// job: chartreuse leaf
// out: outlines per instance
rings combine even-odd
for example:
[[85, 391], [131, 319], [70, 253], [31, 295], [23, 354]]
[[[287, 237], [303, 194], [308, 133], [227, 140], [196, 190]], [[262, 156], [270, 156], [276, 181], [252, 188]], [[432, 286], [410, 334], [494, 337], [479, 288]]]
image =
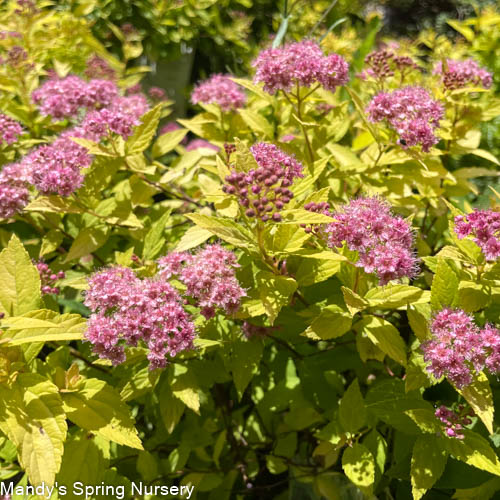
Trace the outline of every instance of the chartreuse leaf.
[[71, 392], [62, 392], [65, 411], [69, 419], [80, 427], [97, 434], [116, 443], [138, 449], [142, 449], [142, 445], [137, 433], [128, 407], [120, 398], [118, 393], [104, 381], [92, 378], [90, 379], [82, 379]]
[[494, 411], [493, 396], [488, 379], [484, 373], [480, 372], [474, 379], [472, 383], [461, 389], [456, 388], [457, 391], [465, 398], [476, 414], [482, 421], [490, 434], [493, 434], [493, 425]]
[[233, 374], [234, 383], [237, 390], [239, 399], [241, 399], [246, 388], [254, 375], [258, 373], [258, 369], [263, 351], [263, 343], [257, 338], [247, 340], [241, 337], [234, 340], [231, 344], [232, 348], [231, 363], [231, 370]]
[[360, 391], [358, 379], [355, 379], [344, 394], [340, 402], [339, 411], [339, 416], [340, 422], [345, 431], [353, 433], [359, 430], [366, 422], [366, 409], [364, 403], [363, 397]]
[[170, 217], [171, 210], [167, 210], [158, 220], [153, 223], [144, 240], [143, 257], [146, 260], [153, 260], [161, 251], [165, 243], [165, 239], [163, 234]]
[[57, 229], [52, 229], [46, 233], [42, 240], [41, 248], [40, 249], [39, 256], [42, 257], [56, 250], [61, 244], [63, 240], [63, 235], [61, 231]]
[[453, 498], [459, 500], [489, 500], [494, 498], [494, 494], [500, 490], [500, 478], [496, 477], [489, 480], [476, 487], [463, 489], [456, 489]]
[[321, 313], [319, 315], [305, 331], [302, 335], [306, 336], [314, 340], [326, 340], [342, 336], [350, 330], [352, 325], [352, 314], [336, 305], [331, 305], [322, 309]]
[[265, 139], [272, 139], [274, 135], [274, 129], [272, 125], [264, 116], [257, 112], [250, 109], [240, 109], [239, 113], [245, 122], [253, 132], [261, 136]]
[[347, 477], [359, 488], [367, 495], [371, 495], [375, 477], [375, 461], [371, 452], [362, 444], [356, 443], [351, 447], [347, 447], [344, 452], [342, 458], [342, 467]]
[[57, 341], [78, 340], [82, 339], [82, 335], [86, 327], [86, 319], [77, 314], [59, 314], [51, 310], [43, 309], [39, 310], [31, 311], [21, 316], [17, 316], [11, 317], [2, 322], [2, 326], [8, 328], [0, 341], [0, 343], [6, 342], [11, 345], [18, 345], [27, 343]]
[[264, 308], [269, 318], [270, 323], [273, 324], [282, 307], [286, 305], [297, 288], [297, 282], [291, 277], [276, 275], [271, 272], [265, 271], [260, 271], [256, 277], [256, 285]]
[[182, 401], [185, 405], [196, 413], [199, 413], [200, 404], [200, 400], [198, 392], [198, 383], [193, 372], [188, 370], [184, 365], [174, 364], [174, 377], [171, 388], [174, 396]]
[[367, 315], [355, 325], [355, 329], [370, 340], [381, 350], [401, 365], [406, 366], [406, 345], [396, 328], [389, 322], [378, 316]]
[[106, 243], [109, 231], [109, 227], [105, 226], [93, 226], [95, 227], [84, 228], [78, 235], [73, 242], [66, 257], [65, 262], [80, 258], [93, 252], [102, 246]]
[[159, 389], [159, 405], [160, 415], [168, 433], [172, 433], [183, 415], [185, 409], [185, 405], [179, 398], [175, 397], [170, 386], [168, 379], [164, 377]]
[[54, 484], [55, 475], [60, 469], [67, 429], [67, 425], [62, 402], [58, 389], [54, 384], [37, 374], [20, 373], [12, 387], [0, 384], [0, 428], [17, 448], [19, 462], [22, 468], [26, 470], [31, 485], [39, 485], [43, 483], [50, 485]]
[[431, 291], [431, 305], [433, 310], [438, 310], [447, 307], [452, 307], [456, 305], [458, 301], [459, 278], [445, 259], [438, 259], [437, 269], [432, 282]]
[[0, 312], [2, 312], [7, 316], [20, 315], [32, 310], [39, 308], [41, 303], [40, 280], [39, 274], [22, 244], [16, 235], [12, 235], [7, 247], [0, 254]]
[[379, 309], [395, 309], [406, 306], [409, 304], [422, 303], [428, 302], [430, 300], [430, 296], [429, 292], [413, 286], [396, 284], [388, 284], [388, 285], [376, 287], [371, 289], [364, 295], [364, 299], [368, 301], [370, 307], [375, 307]]
[[126, 149], [127, 155], [132, 155], [143, 152], [150, 144], [156, 132], [161, 115], [161, 112], [163, 105], [160, 103], [142, 116], [140, 125], [136, 127], [133, 134], [126, 140]]
[[223, 240], [235, 246], [248, 249], [255, 248], [255, 246], [252, 233], [233, 220], [193, 213], [185, 215], [199, 227], [209, 231]]
[[175, 249], [176, 251], [180, 252], [185, 251], [198, 246], [202, 244], [214, 235], [212, 232], [208, 230], [198, 226], [192, 226], [186, 231], [179, 241]]
[[[481, 469], [500, 477], [500, 461], [486, 439], [474, 432], [468, 430], [464, 430], [464, 439], [460, 439], [444, 437], [438, 441], [444, 450], [457, 459], [477, 468]], [[435, 445], [438, 442], [434, 440]]]
[[447, 453], [442, 449], [436, 445], [436, 440], [435, 436], [424, 435], [418, 437], [414, 445], [411, 462], [411, 479], [413, 498], [415, 500], [420, 500], [427, 490], [431, 489], [435, 483], [443, 473], [448, 457]]
[[345, 303], [348, 309], [351, 313], [353, 315], [362, 310], [368, 307], [368, 301], [363, 298], [355, 292], [350, 289], [346, 287], [342, 286], [341, 290], [343, 294]]
[[187, 129], [181, 129], [177, 130], [174, 130], [161, 135], [158, 138], [154, 144], [152, 150], [152, 154], [153, 158], [158, 158], [173, 150], [176, 146], [182, 142], [188, 131]]

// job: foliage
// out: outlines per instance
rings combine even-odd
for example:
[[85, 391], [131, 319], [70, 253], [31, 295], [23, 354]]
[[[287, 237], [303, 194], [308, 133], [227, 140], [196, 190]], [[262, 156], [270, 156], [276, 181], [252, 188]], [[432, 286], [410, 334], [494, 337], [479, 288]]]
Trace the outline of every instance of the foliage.
[[[500, 116], [497, 66], [488, 67], [483, 44], [497, 36], [500, 17], [490, 12], [454, 26], [465, 38], [452, 46], [458, 59], [475, 58], [493, 74], [493, 85], [474, 74], [461, 85], [442, 78], [450, 69], [446, 56], [454, 42], [426, 31], [414, 41], [385, 42], [386, 52], [372, 53], [380, 23], [374, 16], [351, 51], [341, 46], [351, 70], [333, 83], [329, 54], [339, 37], [327, 35], [320, 49], [309, 44], [316, 64], [303, 66], [296, 57], [294, 77], [272, 95], [249, 77], [232, 79], [248, 97], [221, 108], [220, 95], [199, 99], [197, 114], [163, 130], [169, 103], [129, 89], [140, 80], [142, 70], [127, 70], [92, 37], [86, 22], [45, 2], [12, 2], [1, 10], [0, 56], [7, 61], [0, 70], [1, 111], [23, 127], [15, 143], [0, 142], [0, 246], [0, 478], [5, 484], [34, 485], [108, 484], [130, 488], [131, 484], [194, 486], [193, 498], [384, 498], [436, 497], [491, 498], [500, 489], [496, 405], [498, 400], [500, 283], [498, 217], [500, 194], [494, 188], [481, 193], [476, 178], [497, 178], [499, 161], [493, 152], [481, 147], [485, 126]], [[74, 112], [56, 119], [32, 97], [37, 88], [45, 97], [69, 74], [80, 75]], [[437, 340], [462, 353], [469, 380], [454, 384], [452, 358], [440, 374], [432, 363]], [[392, 94], [405, 85], [426, 88], [396, 102], [389, 118], [375, 121], [367, 109], [376, 94]], [[91, 93], [98, 78], [86, 72], [97, 53], [114, 73], [106, 80], [112, 95], [108, 101]], [[80, 181], [68, 191], [57, 189], [66, 176], [55, 176], [74, 161]], [[450, 310], [461, 309], [467, 331], [457, 323], [437, 324]], [[196, 332], [179, 348], [180, 319]], [[298, 46], [275, 46], [275, 62]], [[40, 149], [55, 166], [43, 171]], [[74, 97], [70, 91], [54, 95], [58, 103]], [[480, 197], [486, 212], [478, 218], [474, 206]], [[59, 157], [62, 145], [79, 154]], [[39, 273], [41, 258], [54, 273]]]

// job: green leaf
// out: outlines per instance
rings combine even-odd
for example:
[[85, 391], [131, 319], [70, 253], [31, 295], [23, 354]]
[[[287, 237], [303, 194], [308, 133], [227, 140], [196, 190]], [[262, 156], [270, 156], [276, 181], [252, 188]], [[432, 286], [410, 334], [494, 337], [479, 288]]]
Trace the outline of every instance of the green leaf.
[[263, 344], [258, 338], [247, 340], [241, 337], [236, 339], [232, 342], [231, 369], [239, 399], [240, 401], [245, 390], [253, 376], [257, 374], [263, 351]]
[[302, 335], [315, 340], [326, 340], [339, 337], [350, 331], [352, 324], [352, 314], [336, 305], [331, 305], [322, 309], [321, 313], [319, 315], [305, 331]]
[[397, 309], [410, 304], [421, 303], [430, 300], [430, 293], [419, 288], [407, 285], [393, 284], [388, 284], [388, 285], [376, 287], [371, 289], [364, 295], [364, 299], [368, 301], [370, 307], [375, 307], [379, 309]]
[[273, 324], [282, 307], [286, 305], [297, 288], [297, 283], [293, 278], [279, 275], [266, 271], [260, 271], [256, 277], [256, 286], [263, 306], [269, 318], [270, 323]]
[[367, 315], [359, 322], [355, 326], [356, 330], [367, 337], [380, 349], [390, 357], [400, 364], [406, 367], [406, 345], [396, 328], [392, 324], [385, 320], [376, 316]]
[[447, 453], [443, 450], [436, 446], [436, 437], [424, 435], [417, 438], [413, 448], [411, 463], [411, 480], [413, 496], [413, 500], [420, 500], [427, 490], [431, 489], [436, 482], [441, 476], [446, 465], [447, 459]]
[[86, 319], [77, 314], [64, 314], [60, 315], [52, 310], [42, 309], [40, 310], [31, 311], [21, 316], [11, 317], [2, 322], [2, 327], [7, 327], [7, 331], [1, 339], [0, 344], [6, 342], [10, 345], [19, 345], [27, 343], [57, 341], [82, 340], [82, 335], [86, 328]]
[[461, 389], [456, 388], [457, 391], [465, 398], [476, 414], [482, 421], [490, 434], [493, 434], [493, 427], [494, 411], [493, 396], [488, 379], [484, 373], [480, 372], [474, 379], [472, 383]]
[[351, 384], [344, 394], [340, 402], [339, 411], [339, 416], [340, 422], [345, 431], [354, 433], [366, 424], [366, 411], [362, 394], [361, 394], [357, 377]]
[[184, 366], [176, 364], [174, 367], [174, 379], [171, 388], [174, 396], [182, 401], [190, 409], [199, 414], [200, 402], [200, 398], [198, 392], [198, 383], [195, 374]]
[[171, 434], [179, 422], [184, 412], [185, 404], [178, 398], [174, 396], [168, 380], [166, 377], [160, 386], [159, 397], [160, 404], [159, 405], [160, 415], [168, 433]]
[[484, 470], [500, 477], [500, 462], [497, 456], [489, 444], [488, 441], [478, 434], [468, 430], [464, 430], [464, 439], [460, 439], [444, 437], [439, 441], [444, 450], [457, 459], [477, 468]]
[[202, 244], [214, 235], [212, 232], [202, 228], [198, 226], [192, 226], [186, 231], [179, 241], [175, 249], [175, 251], [181, 252], [197, 247]]
[[0, 252], [0, 312], [2, 312], [7, 316], [19, 315], [40, 307], [41, 302], [40, 281], [39, 273], [30, 258], [17, 236], [13, 235], [10, 240], [7, 247]]
[[373, 486], [375, 479], [375, 462], [372, 453], [362, 444], [356, 443], [351, 447], [347, 447], [344, 452], [342, 458], [342, 467], [347, 477], [359, 488], [367, 495], [371, 495]]
[[283, 210], [281, 213], [282, 219], [281, 223], [284, 224], [292, 223], [297, 224], [311, 224], [332, 223], [332, 218], [324, 214], [313, 212], [303, 209], [291, 209], [289, 210]]
[[105, 226], [94, 226], [96, 227], [85, 228], [80, 232], [73, 242], [66, 257], [65, 262], [69, 262], [72, 260], [78, 259], [82, 257], [90, 254], [105, 244], [109, 233], [109, 227]]
[[166, 226], [170, 218], [171, 210], [167, 210], [157, 221], [153, 223], [151, 228], [146, 235], [144, 240], [143, 257], [146, 260], [153, 260], [161, 251], [165, 243], [165, 238], [163, 234]]
[[274, 129], [271, 123], [259, 113], [251, 110], [242, 108], [238, 111], [243, 120], [250, 128], [256, 134], [261, 136], [265, 139], [272, 139], [274, 135]]
[[42, 257], [55, 251], [61, 244], [63, 240], [63, 235], [61, 231], [57, 229], [52, 229], [43, 237], [41, 246], [39, 256]]
[[487, 286], [485, 285], [469, 281], [460, 281], [458, 293], [458, 306], [468, 312], [475, 312], [488, 306], [491, 300], [490, 292]]
[[440, 258], [438, 261], [437, 269], [432, 282], [431, 291], [431, 305], [434, 311], [447, 307], [452, 307], [456, 305], [458, 300], [459, 279], [456, 274], [446, 260]]
[[249, 231], [233, 220], [193, 213], [185, 215], [199, 227], [207, 230], [229, 243], [235, 246], [247, 249], [255, 248], [255, 244], [253, 240], [253, 235]]
[[142, 116], [140, 125], [135, 128], [133, 135], [128, 138], [126, 142], [126, 147], [127, 155], [131, 155], [143, 152], [150, 144], [156, 132], [161, 115], [163, 104], [160, 103]]
[[62, 392], [65, 411], [69, 419], [80, 427], [97, 434], [116, 443], [138, 449], [142, 449], [142, 445], [136, 430], [128, 407], [120, 398], [118, 392], [102, 380], [90, 378], [81, 380], [71, 392]]
[[363, 298], [355, 292], [350, 289], [346, 287], [342, 286], [341, 290], [343, 294], [345, 303], [352, 315], [356, 314], [357, 312], [362, 310], [368, 307], [368, 301]]
[[158, 158], [173, 150], [177, 146], [180, 144], [188, 132], [188, 130], [184, 129], [179, 129], [160, 135], [154, 144], [152, 150], [152, 158]]
[[0, 408], [0, 428], [17, 447], [19, 464], [26, 470], [30, 483], [35, 486], [44, 483], [50, 486], [54, 483], [55, 475], [60, 469], [67, 429], [63, 406], [58, 389], [53, 383], [36, 374], [20, 373], [12, 387], [8, 387], [0, 384], [0, 397], [2, 401]]

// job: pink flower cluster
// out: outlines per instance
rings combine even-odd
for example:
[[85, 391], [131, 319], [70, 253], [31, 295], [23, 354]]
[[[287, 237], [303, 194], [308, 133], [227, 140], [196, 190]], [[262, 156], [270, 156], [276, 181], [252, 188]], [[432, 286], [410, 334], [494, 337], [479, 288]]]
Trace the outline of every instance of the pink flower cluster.
[[246, 208], [245, 213], [247, 217], [258, 217], [265, 222], [270, 219], [279, 222], [281, 218], [280, 210], [293, 198], [293, 193], [289, 188], [296, 178], [303, 177], [302, 171], [304, 167], [294, 157], [286, 154], [274, 144], [261, 142], [254, 145], [250, 148], [258, 167], [247, 172], [240, 172], [234, 171], [225, 178], [227, 183], [222, 187], [225, 193], [237, 196], [242, 206]]
[[426, 341], [421, 345], [426, 363], [430, 363], [426, 369], [437, 378], [445, 376], [459, 389], [470, 384], [473, 379], [473, 370], [478, 372], [486, 368], [493, 374], [500, 372], [500, 332], [488, 323], [482, 330], [474, 323], [473, 318], [461, 309], [455, 309], [445, 308], [436, 314], [431, 322], [430, 329], [433, 336], [431, 340]]
[[368, 273], [376, 273], [382, 286], [392, 280], [407, 277], [411, 278], [416, 275], [418, 267], [413, 248], [413, 233], [410, 224], [400, 217], [392, 215], [390, 205], [378, 198], [359, 198], [342, 207], [331, 215], [335, 220], [324, 228], [328, 246], [340, 248], [345, 242], [350, 250], [358, 251], [359, 259], [356, 263], [357, 267], [361, 267]]
[[114, 82], [107, 80], [94, 79], [87, 82], [76, 76], [72, 75], [64, 78], [57, 77], [50, 79], [32, 93], [32, 99], [39, 107], [42, 114], [51, 116], [56, 119], [62, 119], [70, 117], [75, 117], [80, 109], [91, 109], [110, 106], [114, 99], [118, 97], [118, 88]]
[[485, 69], [480, 67], [474, 59], [468, 59], [463, 61], [447, 59], [446, 65], [447, 69], [443, 72], [443, 65], [441, 61], [437, 63], [434, 69], [434, 74], [441, 74], [444, 87], [450, 90], [462, 88], [468, 85], [482, 86], [487, 89], [491, 87], [492, 83], [492, 74]]
[[481, 249], [485, 256], [486, 260], [496, 260], [500, 255], [500, 213], [489, 210], [480, 210], [476, 209], [471, 213], [461, 216], [456, 216], [454, 230], [460, 240], [470, 235], [473, 236], [473, 240]]
[[218, 244], [208, 245], [195, 255], [184, 252], [174, 252], [158, 260], [160, 275], [167, 280], [176, 275], [186, 287], [186, 295], [194, 300], [197, 306], [201, 308], [201, 314], [208, 319], [214, 316], [218, 308], [229, 314], [233, 314], [239, 309], [241, 300], [246, 294], [239, 284], [235, 274], [235, 268], [239, 266], [236, 261], [236, 256]]
[[88, 78], [92, 78], [112, 80], [116, 79], [116, 73], [104, 59], [97, 55], [92, 55], [87, 62], [87, 66], [84, 73]]
[[381, 92], [372, 99], [366, 110], [369, 121], [378, 122], [385, 120], [399, 135], [398, 143], [405, 149], [412, 146], [421, 145], [423, 151], [428, 152], [432, 146], [439, 141], [434, 132], [443, 116], [444, 110], [441, 104], [430, 96], [429, 92], [423, 88], [408, 86], [389, 93]]
[[192, 151], [197, 149], [202, 148], [210, 149], [215, 151], [219, 151], [219, 147], [218, 147], [203, 139], [192, 139], [186, 146], [186, 151]]
[[374, 51], [368, 54], [365, 59], [365, 64], [369, 67], [361, 75], [362, 79], [367, 75], [379, 80], [383, 80], [388, 77], [393, 76], [395, 71], [399, 71], [403, 79], [405, 75], [408, 71], [419, 69], [418, 65], [409, 56], [399, 56], [388, 50], [380, 50], [378, 51]]
[[65, 277], [64, 271], [60, 271], [56, 273], [52, 272], [47, 263], [41, 261], [34, 263], [39, 273], [41, 281], [41, 290], [43, 294], [59, 294], [59, 288], [54, 286], [57, 281]]
[[0, 144], [5, 143], [9, 145], [15, 143], [17, 140], [19, 135], [23, 134], [23, 129], [19, 123], [6, 115], [0, 113]]
[[328, 90], [333, 91], [339, 86], [348, 83], [348, 64], [339, 54], [330, 54], [325, 56], [317, 43], [311, 40], [304, 41], [288, 44], [282, 47], [263, 50], [252, 64], [256, 69], [254, 82], [263, 82], [265, 91], [273, 95], [277, 90], [289, 91], [297, 85], [305, 88], [317, 83]]
[[129, 268], [113, 267], [95, 274], [89, 279], [89, 289], [86, 293], [84, 304], [93, 311], [84, 337], [93, 344], [93, 352], [103, 358], [111, 360], [115, 365], [125, 361], [124, 345], [136, 346], [141, 342], [145, 344], [149, 351], [147, 355], [151, 369], [163, 367], [167, 364], [166, 355], [174, 356], [181, 351], [192, 348], [195, 335], [195, 327], [189, 315], [184, 309], [182, 299], [177, 290], [164, 280], [153, 278], [140, 279]]
[[216, 74], [207, 80], [198, 84], [194, 89], [191, 95], [191, 102], [194, 104], [202, 103], [207, 104], [218, 104], [223, 111], [231, 111], [244, 106], [246, 102], [246, 95], [235, 82], [231, 80], [230, 75]]
[[435, 415], [441, 422], [445, 424], [446, 430], [445, 432], [448, 437], [453, 437], [459, 439], [464, 439], [463, 428], [473, 422], [470, 417], [474, 415], [474, 411], [470, 408], [466, 409], [464, 405], [459, 405], [458, 411], [455, 411], [446, 407], [447, 406], [442, 405], [435, 411]]
[[106, 108], [92, 111], [86, 115], [80, 127], [83, 132], [83, 136], [90, 138], [98, 142], [112, 133], [119, 135], [126, 139], [133, 133], [133, 127], [139, 125], [140, 121], [134, 114], [126, 113], [111, 109]]
[[11, 164], [3, 167], [0, 173], [0, 218], [7, 218], [11, 217], [15, 214], [22, 211], [29, 201], [29, 194], [28, 185], [30, 178], [25, 169], [21, 164]]

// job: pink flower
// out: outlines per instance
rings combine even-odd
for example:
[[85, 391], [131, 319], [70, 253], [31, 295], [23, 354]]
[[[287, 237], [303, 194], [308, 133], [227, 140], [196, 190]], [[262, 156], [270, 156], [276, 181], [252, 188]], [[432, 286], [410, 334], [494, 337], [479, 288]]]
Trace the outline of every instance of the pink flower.
[[489, 210], [481, 210], [475, 209], [472, 213], [455, 217], [455, 232], [458, 238], [462, 239], [469, 235], [473, 237], [473, 241], [480, 247], [486, 259], [490, 261], [495, 260], [500, 256], [500, 213]]
[[59, 288], [53, 286], [58, 280], [63, 279], [65, 275], [64, 271], [60, 271], [56, 273], [53, 272], [46, 263], [41, 260], [34, 263], [39, 273], [41, 281], [41, 290], [43, 294], [59, 294]]
[[204, 148], [211, 149], [215, 151], [219, 151], [218, 147], [205, 140], [201, 139], [192, 139], [186, 146], [186, 151], [192, 151], [200, 148]]
[[342, 57], [336, 54], [325, 56], [317, 43], [311, 40], [306, 40], [301, 42], [287, 44], [283, 47], [263, 50], [252, 64], [256, 68], [255, 81], [264, 83], [264, 90], [272, 94], [279, 90], [289, 91], [296, 85], [304, 87], [309, 87], [317, 82], [326, 89], [334, 91], [337, 86], [346, 84], [348, 80], [348, 64]]
[[139, 279], [130, 269], [116, 267], [105, 270], [92, 276], [89, 281], [89, 287], [84, 302], [93, 312], [89, 320], [85, 338], [93, 344], [93, 351], [102, 358], [110, 359], [115, 364], [122, 363], [125, 359], [124, 347], [144, 344], [148, 349], [148, 357], [151, 369], [164, 367], [167, 363], [167, 356], [173, 357], [183, 350], [192, 349], [195, 335], [195, 327], [190, 317], [183, 307], [183, 302], [177, 290], [165, 281], [152, 278]]
[[468, 85], [482, 86], [487, 89], [491, 87], [492, 83], [492, 74], [485, 69], [480, 67], [474, 59], [468, 59], [463, 61], [447, 59], [447, 70], [443, 72], [443, 65], [441, 61], [436, 64], [433, 73], [442, 75], [443, 86], [450, 90], [466, 87]]
[[246, 209], [245, 213], [247, 217], [258, 217], [264, 221], [271, 219], [277, 222], [281, 220], [280, 210], [293, 198], [293, 193], [289, 188], [296, 178], [303, 177], [302, 171], [304, 167], [294, 157], [286, 154], [274, 144], [260, 142], [249, 148], [258, 166], [246, 172], [239, 172], [235, 170], [225, 178], [227, 183], [223, 187], [223, 191], [238, 197], [241, 205]]
[[92, 55], [87, 62], [87, 67], [84, 73], [89, 78], [97, 78], [102, 79], [113, 80], [116, 78], [116, 74], [115, 70], [111, 68], [107, 61], [106, 61], [97, 55]]
[[82, 123], [81, 128], [84, 132], [84, 136], [91, 136], [99, 140], [107, 137], [111, 132], [121, 136], [126, 140], [133, 132], [133, 127], [140, 123], [137, 117], [134, 117], [133, 115], [110, 109], [106, 108], [88, 113]]
[[9, 145], [14, 143], [18, 141], [18, 136], [22, 134], [23, 130], [20, 124], [16, 121], [4, 114], [0, 114], [0, 144], [5, 143]]
[[135, 94], [125, 97], [116, 97], [111, 104], [110, 108], [109, 106], [110, 111], [115, 111], [121, 113], [125, 115], [129, 114], [134, 119], [138, 119], [142, 117], [149, 109], [149, 105], [146, 98], [143, 94]]
[[[391, 215], [390, 205], [377, 198], [359, 198], [342, 207], [331, 215], [335, 221], [325, 226], [323, 232], [327, 239], [327, 245], [331, 248], [335, 247], [340, 248], [346, 242], [348, 249], [359, 252], [359, 259], [355, 265], [363, 267], [366, 273], [376, 273], [382, 286], [392, 280], [407, 277], [411, 278], [416, 275], [418, 267], [413, 248], [413, 234], [410, 224], [400, 217]], [[322, 206], [322, 212], [328, 214], [327, 210]]]
[[22, 211], [29, 201], [29, 191], [27, 186], [31, 179], [26, 170], [21, 164], [11, 164], [3, 167], [0, 173], [0, 218], [9, 218]]
[[164, 89], [157, 87], [151, 87], [148, 92], [150, 98], [154, 101], [162, 101], [166, 99], [166, 94]]
[[453, 437], [459, 439], [464, 439], [463, 429], [466, 425], [470, 425], [473, 421], [469, 418], [474, 415], [474, 411], [471, 409], [466, 409], [464, 405], [459, 405], [457, 410], [455, 411], [446, 407], [447, 406], [442, 405], [435, 411], [435, 415], [443, 424], [444, 422], [446, 428], [445, 433], [448, 437]]
[[475, 324], [472, 317], [460, 309], [445, 308], [436, 314], [431, 322], [430, 329], [433, 335], [431, 339], [422, 343], [421, 348], [424, 353], [424, 359], [429, 365], [426, 369], [438, 378], [444, 375], [459, 389], [470, 384], [473, 379], [474, 371], [479, 372], [486, 368], [492, 373], [498, 373], [500, 369], [500, 332], [489, 323], [481, 330]]
[[424, 152], [428, 152], [431, 146], [440, 141], [433, 133], [443, 115], [444, 111], [442, 105], [431, 97], [427, 90], [420, 87], [405, 87], [389, 93], [381, 92], [372, 99], [366, 110], [369, 121], [376, 122], [386, 120], [390, 126], [400, 135], [399, 143], [405, 149], [412, 146], [421, 145]]
[[232, 111], [245, 105], [246, 101], [246, 96], [236, 83], [232, 81], [230, 75], [215, 74], [207, 80], [200, 83], [195, 87], [191, 95], [191, 102], [194, 104], [202, 103], [207, 104], [218, 104], [223, 111]]

